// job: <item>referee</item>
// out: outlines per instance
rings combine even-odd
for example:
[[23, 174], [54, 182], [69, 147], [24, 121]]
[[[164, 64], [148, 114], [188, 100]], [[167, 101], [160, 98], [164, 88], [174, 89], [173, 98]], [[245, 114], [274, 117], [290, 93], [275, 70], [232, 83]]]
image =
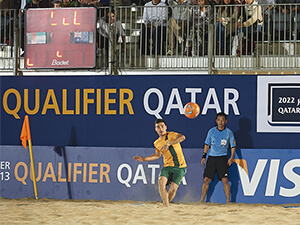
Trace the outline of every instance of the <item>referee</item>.
[[[230, 203], [230, 185], [228, 179], [228, 168], [232, 165], [236, 148], [236, 141], [233, 133], [230, 129], [225, 126], [227, 122], [227, 117], [225, 113], [221, 112], [217, 114], [216, 119], [217, 126], [211, 128], [208, 132], [205, 142], [204, 150], [201, 162], [202, 165], [205, 165], [205, 162], [208, 150], [210, 149], [209, 156], [207, 160], [204, 172], [204, 179], [202, 188], [202, 192], [200, 202], [204, 203], [207, 192], [208, 192], [210, 181], [213, 180], [216, 172], [220, 181], [221, 180], [223, 184], [224, 191], [226, 196], [226, 203]], [[231, 157], [227, 160], [227, 152], [228, 148], [231, 148]]]

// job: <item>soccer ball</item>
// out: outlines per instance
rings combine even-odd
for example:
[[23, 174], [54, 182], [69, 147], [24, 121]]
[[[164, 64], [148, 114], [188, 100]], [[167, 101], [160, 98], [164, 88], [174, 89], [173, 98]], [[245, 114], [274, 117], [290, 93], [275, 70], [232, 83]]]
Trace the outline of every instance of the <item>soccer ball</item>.
[[190, 102], [186, 104], [184, 108], [184, 113], [186, 117], [192, 119], [196, 118], [199, 114], [200, 113], [200, 109], [199, 105], [195, 103]]

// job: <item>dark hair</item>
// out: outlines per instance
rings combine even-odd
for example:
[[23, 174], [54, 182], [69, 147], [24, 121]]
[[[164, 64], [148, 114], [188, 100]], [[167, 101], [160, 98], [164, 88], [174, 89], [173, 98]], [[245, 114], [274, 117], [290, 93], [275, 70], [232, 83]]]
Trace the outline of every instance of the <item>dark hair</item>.
[[218, 116], [224, 116], [227, 121], [227, 115], [223, 112], [219, 112], [218, 114], [217, 112], [216, 118], [217, 120]]
[[213, 0], [209, 0], [208, 3], [210, 5], [213, 7], [216, 5], [218, 5], [222, 2], [219, 0], [217, 1], [220, 3], [217, 3]]
[[[220, 5], [225, 5], [225, 6], [224, 7], [220, 7], [220, 10], [222, 14], [224, 10], [225, 12], [227, 17], [231, 17], [234, 13], [234, 7], [236, 6], [231, 7], [227, 7], [226, 8], [226, 4], [224, 2], [224, 0], [222, 0], [220, 3]], [[229, 6], [230, 5], [235, 5], [236, 3], [232, 0], [230, 0]]]
[[109, 8], [107, 8], [106, 11], [106, 15], [105, 16], [106, 22], [110, 22], [110, 20], [109, 20], [111, 16], [111, 14], [114, 14], [115, 16], [115, 10], [112, 8], [110, 11]]
[[164, 120], [162, 119], [156, 119], [155, 121], [155, 125], [162, 122], [166, 124]]

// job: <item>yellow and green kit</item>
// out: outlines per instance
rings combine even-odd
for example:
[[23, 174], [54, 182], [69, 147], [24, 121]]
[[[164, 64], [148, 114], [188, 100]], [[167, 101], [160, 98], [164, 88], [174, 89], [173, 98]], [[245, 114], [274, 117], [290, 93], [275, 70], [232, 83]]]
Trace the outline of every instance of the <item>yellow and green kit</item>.
[[169, 140], [170, 142], [173, 140], [177, 137], [178, 133], [174, 132], [167, 132], [166, 136], [163, 138], [158, 138], [154, 143], [155, 149], [160, 152], [163, 154], [164, 166], [164, 167], [161, 171], [159, 176], [164, 176], [169, 180], [168, 184], [171, 181], [179, 185], [181, 182], [183, 176], [185, 175], [187, 166], [183, 153], [180, 143], [179, 143], [169, 146], [169, 148], [167, 151], [163, 151], [161, 152], [160, 150]]

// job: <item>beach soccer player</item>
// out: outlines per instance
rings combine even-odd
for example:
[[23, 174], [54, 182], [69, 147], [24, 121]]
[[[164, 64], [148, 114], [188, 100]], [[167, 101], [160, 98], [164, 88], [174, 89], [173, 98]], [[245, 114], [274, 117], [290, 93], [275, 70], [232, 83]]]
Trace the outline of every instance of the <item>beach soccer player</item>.
[[[217, 126], [211, 128], [208, 132], [205, 142], [204, 150], [201, 162], [202, 165], [205, 165], [205, 162], [208, 151], [210, 148], [210, 152], [207, 160], [206, 165], [204, 172], [204, 179], [202, 188], [202, 192], [200, 202], [204, 203], [207, 192], [208, 192], [210, 181], [213, 180], [216, 172], [220, 181], [221, 180], [223, 184], [224, 191], [226, 196], [226, 203], [230, 203], [230, 185], [228, 179], [228, 168], [232, 165], [236, 148], [236, 141], [233, 133], [230, 129], [225, 126], [227, 122], [227, 116], [224, 112], [217, 113], [216, 120]], [[231, 148], [231, 155], [228, 160], [227, 154], [228, 148]]]
[[[175, 196], [178, 188], [186, 172], [187, 166], [180, 143], [185, 140], [185, 136], [181, 134], [174, 132], [167, 132], [167, 125], [163, 119], [156, 119], [155, 124], [155, 130], [159, 136], [157, 140], [154, 141], [155, 153], [150, 156], [146, 157], [138, 156], [134, 156], [133, 159], [143, 162], [146, 161], [151, 161], [159, 159], [163, 154], [164, 166], [160, 172], [158, 181], [159, 187], [159, 192], [164, 205], [164, 206], [168, 207], [170, 202]], [[166, 186], [170, 185], [168, 191]]]

